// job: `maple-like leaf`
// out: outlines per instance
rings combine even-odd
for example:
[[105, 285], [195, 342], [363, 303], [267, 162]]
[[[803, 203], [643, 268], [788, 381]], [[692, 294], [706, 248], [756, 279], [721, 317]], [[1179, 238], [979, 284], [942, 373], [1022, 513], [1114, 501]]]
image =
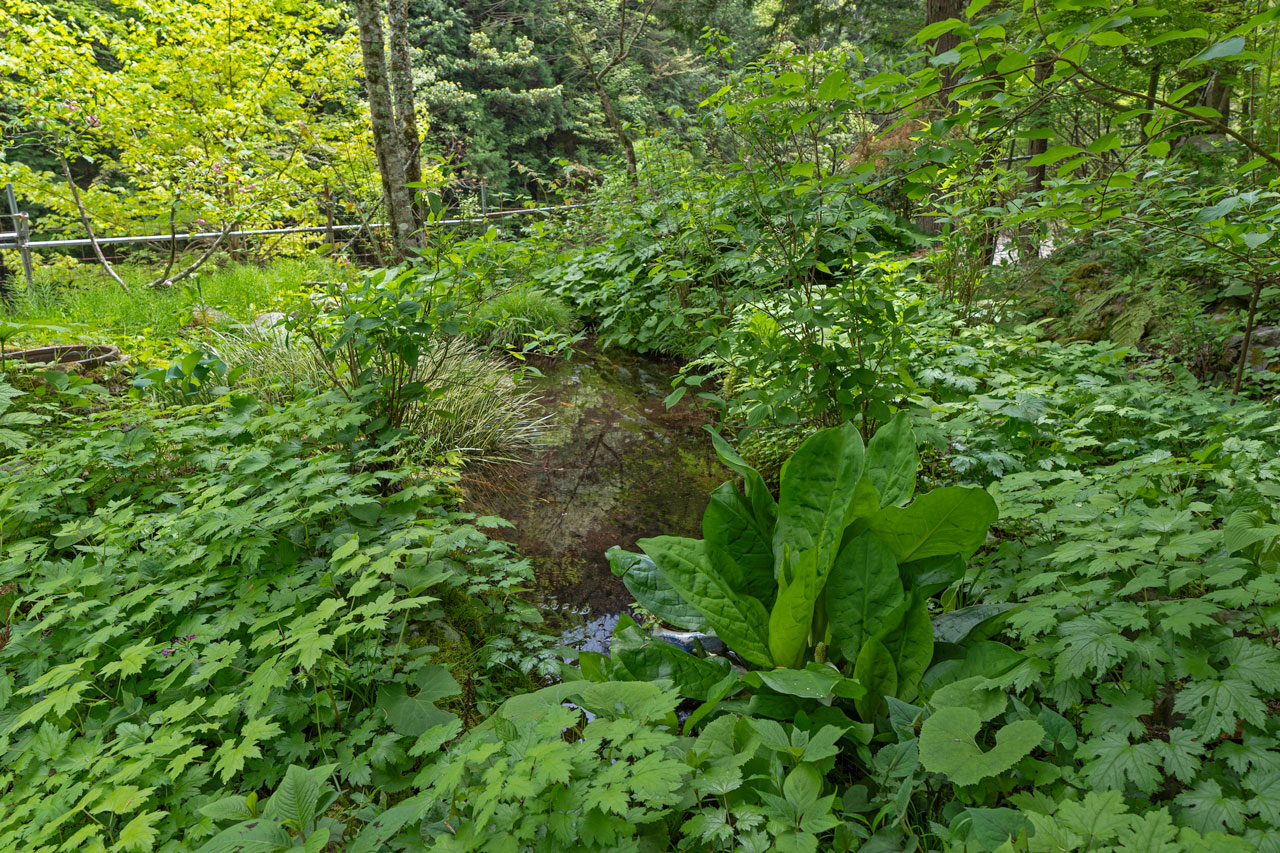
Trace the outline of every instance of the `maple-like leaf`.
[[1174, 707], [1176, 712], [1188, 715], [1193, 723], [1196, 731], [1201, 737], [1207, 739], [1222, 734], [1234, 734], [1241, 720], [1262, 726], [1267, 718], [1267, 708], [1259, 698], [1253, 685], [1240, 679], [1193, 681], [1178, 693]]

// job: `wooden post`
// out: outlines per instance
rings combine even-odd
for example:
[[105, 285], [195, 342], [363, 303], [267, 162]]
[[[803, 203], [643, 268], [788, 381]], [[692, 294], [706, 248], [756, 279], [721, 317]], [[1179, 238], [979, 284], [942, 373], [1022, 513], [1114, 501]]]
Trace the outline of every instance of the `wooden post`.
[[7, 184], [5, 188], [6, 201], [11, 215], [17, 248], [23, 265], [25, 279], [29, 288], [33, 282], [33, 268], [30, 250], [27, 246], [29, 234], [29, 225], [27, 215], [18, 210], [15, 194], [11, 184]]

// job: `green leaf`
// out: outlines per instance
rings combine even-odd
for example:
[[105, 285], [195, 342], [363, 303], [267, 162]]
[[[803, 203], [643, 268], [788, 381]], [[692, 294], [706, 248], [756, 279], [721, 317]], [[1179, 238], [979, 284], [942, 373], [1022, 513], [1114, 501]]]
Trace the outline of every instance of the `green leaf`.
[[668, 536], [640, 540], [638, 544], [654, 562], [663, 576], [682, 599], [696, 608], [719, 638], [746, 660], [758, 666], [772, 666], [768, 636], [769, 613], [758, 599], [735, 592], [711, 567], [701, 541]]
[[913, 427], [905, 413], [900, 413], [877, 431], [868, 444], [866, 452], [866, 471], [880, 498], [880, 506], [899, 505], [909, 500], [914, 493], [920, 460], [916, 445]]
[[1240, 198], [1237, 194], [1225, 198], [1213, 205], [1204, 207], [1194, 215], [1193, 221], [1198, 224], [1205, 224], [1224, 217], [1228, 213], [1232, 211], [1239, 205]]
[[320, 774], [295, 765], [291, 765], [264, 808], [264, 813], [279, 818], [297, 830], [305, 832], [318, 815], [316, 811], [321, 797], [324, 781], [337, 765], [330, 765], [320, 768]]
[[757, 686], [764, 685], [781, 694], [823, 701], [828, 701], [837, 696], [844, 698], [858, 698], [865, 693], [865, 689], [855, 681], [844, 677], [837, 670], [825, 665], [811, 663], [804, 669], [783, 668], [771, 670], [755, 670], [744, 677], [745, 682]]
[[777, 589], [771, 540], [772, 531], [763, 528], [753, 513], [749, 504], [733, 483], [725, 483], [713, 491], [701, 523], [706, 551], [712, 566], [733, 587], [767, 603], [773, 599]]
[[[455, 715], [437, 708], [433, 703], [430, 690], [409, 696], [405, 684], [389, 684], [378, 689], [378, 706], [395, 732], [406, 736], [416, 738], [433, 727], [444, 724], [455, 719]], [[455, 694], [460, 690], [454, 681]]]
[[896, 560], [887, 546], [875, 534], [865, 531], [840, 549], [826, 585], [826, 612], [833, 641], [846, 660], [855, 662], [867, 638], [883, 634], [887, 626], [883, 623], [906, 598]]
[[780, 589], [769, 615], [768, 635], [770, 654], [775, 665], [797, 667], [803, 664], [820, 589], [815, 566], [815, 551], [809, 550], [801, 553], [793, 565], [790, 551], [784, 552], [779, 579]]
[[705, 428], [711, 436], [714, 450], [717, 456], [726, 467], [743, 477], [746, 496], [753, 513], [761, 527], [766, 530], [772, 530], [775, 526], [777, 514], [777, 505], [762, 476], [754, 468], [747, 464], [725, 439], [724, 439], [709, 426]]
[[613, 574], [622, 578], [627, 589], [644, 608], [669, 624], [691, 631], [706, 631], [707, 622], [700, 612], [679, 595], [658, 569], [653, 560], [648, 555], [630, 553], [614, 545], [605, 554]]
[[200, 847], [195, 853], [272, 853], [292, 847], [292, 839], [280, 820], [266, 817], [253, 819], [231, 827], [219, 833]]
[[624, 614], [615, 629], [610, 650], [613, 656], [635, 680], [649, 682], [665, 679], [672, 681], [682, 696], [700, 701], [707, 701], [711, 692], [729, 673], [730, 665], [726, 658], [700, 658], [670, 644], [656, 639], [641, 629], [632, 618]]
[[985, 541], [988, 529], [998, 516], [996, 504], [989, 494], [977, 487], [947, 487], [934, 490], [917, 498], [905, 508], [886, 507], [869, 520], [869, 528], [887, 544], [900, 563], [941, 555], [958, 554], [967, 560]]
[[1189, 60], [1188, 64], [1197, 64], [1219, 59], [1234, 58], [1242, 56], [1245, 52], [1246, 40], [1243, 36], [1237, 36], [1214, 45], [1206, 49]]
[[1062, 145], [1049, 148], [1046, 152], [1035, 156], [1026, 164], [1026, 168], [1033, 168], [1044, 165], [1052, 165], [1069, 157], [1083, 153], [1085, 149], [1069, 145]]
[[966, 707], [940, 708], [923, 722], [919, 739], [920, 761], [927, 771], [945, 774], [956, 785], [969, 785], [1007, 771], [1039, 745], [1044, 736], [1044, 730], [1036, 721], [1020, 720], [1005, 726], [997, 731], [993, 748], [985, 752], [975, 741], [983, 723], [977, 711]]
[[900, 625], [885, 636], [877, 637], [889, 651], [894, 661], [898, 681], [895, 696], [904, 701], [912, 701], [917, 694], [917, 687], [932, 658], [934, 645], [933, 632], [926, 599], [917, 592], [912, 591], [904, 604], [905, 614]]
[[871, 638], [864, 643], [855, 663], [853, 677], [867, 689], [866, 695], [855, 703], [859, 713], [864, 720], [871, 720], [883, 702], [883, 697], [896, 695], [898, 677], [891, 653], [879, 640]]
[[1122, 46], [1131, 43], [1131, 39], [1121, 33], [1114, 31], [1106, 31], [1089, 35], [1089, 41], [1101, 46]]
[[121, 829], [116, 843], [112, 849], [116, 851], [122, 850], [131, 853], [147, 853], [155, 849], [155, 843], [159, 833], [152, 825], [163, 819], [169, 812], [163, 811], [156, 811], [139, 814], [131, 820]]
[[823, 784], [823, 776], [812, 764], [802, 763], [793, 768], [786, 778], [783, 784], [783, 793], [786, 800], [798, 810], [802, 811], [817, 801], [821, 795]]
[[850, 424], [819, 431], [807, 439], [784, 465], [781, 472], [777, 522], [774, 531], [773, 548], [776, 564], [780, 567], [784, 548], [789, 550], [798, 564], [802, 553], [811, 551], [817, 587], [821, 588], [836, 554], [844, 529], [851, 520], [847, 517], [865, 464], [865, 453], [860, 433]]
[[992, 719], [1004, 711], [1008, 704], [1008, 695], [989, 679], [981, 676], [975, 676], [951, 683], [935, 691], [929, 699], [929, 704], [936, 708], [951, 707], [964, 707], [975, 711], [983, 723]]

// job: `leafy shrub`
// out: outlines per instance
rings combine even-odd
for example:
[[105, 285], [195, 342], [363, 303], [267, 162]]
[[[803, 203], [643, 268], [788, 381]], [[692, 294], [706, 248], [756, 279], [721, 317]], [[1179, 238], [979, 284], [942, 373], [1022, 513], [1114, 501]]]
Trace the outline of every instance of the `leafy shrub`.
[[[418, 738], [454, 716], [435, 705], [464, 687], [480, 701], [494, 691], [487, 678], [430, 663], [437, 645], [461, 644], [475, 661], [488, 633], [507, 634], [529, 615], [510, 593], [527, 580], [527, 568], [450, 507], [447, 482], [397, 467], [375, 447], [355, 448], [345, 439], [369, 418], [332, 395], [261, 414], [245, 401], [227, 409], [166, 411], [144, 402], [118, 403], [40, 434], [22, 460], [42, 476], [7, 478], [0, 490], [0, 589], [6, 590], [7, 640], [0, 649], [0, 848], [38, 851], [68, 845], [128, 850], [193, 849], [216, 831], [204, 806], [277, 784], [289, 764], [337, 760], [344, 796], [405, 788], [428, 745]], [[455, 600], [476, 600], [470, 636], [445, 629]], [[449, 707], [474, 715], [475, 706], [453, 702]]]

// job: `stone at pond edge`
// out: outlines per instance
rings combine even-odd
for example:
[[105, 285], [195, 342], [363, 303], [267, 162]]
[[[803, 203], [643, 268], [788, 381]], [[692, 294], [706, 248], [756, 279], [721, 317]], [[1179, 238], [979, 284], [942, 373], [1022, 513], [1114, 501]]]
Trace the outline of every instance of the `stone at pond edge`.
[[698, 632], [682, 632], [661, 628], [655, 628], [650, 633], [656, 639], [675, 646], [687, 652], [696, 653], [700, 650], [710, 654], [723, 654], [728, 650], [723, 641], [713, 634]]

